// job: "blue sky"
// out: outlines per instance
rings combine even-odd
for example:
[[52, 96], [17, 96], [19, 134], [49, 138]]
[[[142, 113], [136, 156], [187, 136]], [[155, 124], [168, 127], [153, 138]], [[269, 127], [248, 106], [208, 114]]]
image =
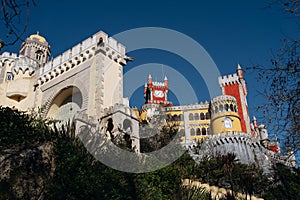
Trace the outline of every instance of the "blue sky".
[[[130, 29], [142, 27], [162, 27], [178, 31], [192, 38], [202, 45], [214, 61], [222, 75], [234, 73], [239, 62], [243, 67], [259, 64], [267, 66], [271, 57], [271, 53], [280, 47], [280, 41], [284, 35], [290, 35], [293, 31], [292, 20], [277, 10], [266, 8], [268, 1], [260, 0], [242, 1], [238, 0], [218, 1], [159, 1], [155, 0], [149, 1], [78, 1], [62, 0], [58, 1], [36, 1], [37, 6], [30, 9], [30, 20], [26, 35], [38, 32], [51, 44], [52, 57], [56, 56], [102, 29], [111, 36]], [[156, 63], [163, 66], [169, 66], [180, 72], [189, 82], [196, 93], [198, 101], [209, 100], [208, 91], [202, 77], [194, 71], [192, 65], [174, 54], [159, 50], [145, 49], [128, 53], [128, 56], [134, 57], [135, 61], [127, 65], [124, 69], [124, 73], [138, 66], [149, 63]], [[251, 117], [255, 112], [255, 108], [263, 102], [257, 91], [263, 87], [258, 84], [254, 73], [249, 72], [245, 74], [249, 92], [248, 101]], [[131, 97], [131, 105], [139, 106], [143, 104], [142, 84]], [[172, 101], [177, 104], [178, 100], [173, 93], [172, 87], [178, 80], [173, 79], [166, 74], [169, 78], [171, 90], [170, 95]], [[11, 51], [18, 52], [20, 43], [11, 47], [7, 47], [1, 51]], [[161, 74], [157, 74], [152, 77], [158, 81], [162, 80], [164, 67], [160, 67]], [[145, 69], [144, 79], [146, 83], [149, 71]], [[124, 83], [126, 88], [126, 80]]]

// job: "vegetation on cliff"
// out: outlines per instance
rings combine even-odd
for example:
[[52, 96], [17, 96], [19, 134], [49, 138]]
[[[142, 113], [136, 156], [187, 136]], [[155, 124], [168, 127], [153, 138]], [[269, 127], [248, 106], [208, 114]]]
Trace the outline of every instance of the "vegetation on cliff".
[[[106, 166], [92, 157], [87, 151], [79, 138], [75, 137], [75, 128], [71, 123], [59, 129], [49, 127], [56, 122], [43, 119], [37, 114], [28, 114], [0, 106], [0, 199], [150, 199], [210, 199], [209, 193], [202, 188], [182, 186], [182, 179], [189, 179], [221, 187], [228, 187], [234, 196], [237, 191], [250, 195], [262, 196], [266, 199], [297, 199], [300, 195], [300, 175], [299, 170], [286, 168], [278, 164], [275, 170], [275, 177], [271, 180], [263, 176], [261, 171], [254, 166], [243, 165], [236, 162], [233, 155], [218, 156], [214, 158], [207, 158], [199, 165], [186, 153], [174, 163], [162, 169], [149, 173], [133, 174], [117, 171]], [[230, 193], [226, 199], [234, 199]], [[147, 147], [154, 146], [148, 143]]]

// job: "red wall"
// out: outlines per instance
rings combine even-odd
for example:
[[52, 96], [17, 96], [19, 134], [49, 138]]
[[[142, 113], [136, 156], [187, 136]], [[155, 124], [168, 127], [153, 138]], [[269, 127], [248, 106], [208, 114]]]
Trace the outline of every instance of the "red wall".
[[224, 87], [224, 91], [225, 95], [230, 95], [235, 97], [237, 101], [238, 105], [238, 113], [241, 120], [241, 127], [243, 132], [247, 133], [245, 120], [243, 114], [241, 99], [241, 96], [239, 90], [239, 86], [236, 82], [236, 84], [231, 84], [223, 86]]

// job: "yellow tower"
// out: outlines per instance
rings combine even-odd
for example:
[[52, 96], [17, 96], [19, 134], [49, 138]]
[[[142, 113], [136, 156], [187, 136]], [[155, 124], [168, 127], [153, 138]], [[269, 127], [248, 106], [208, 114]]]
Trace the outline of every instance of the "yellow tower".
[[210, 109], [211, 113], [211, 122], [212, 134], [218, 134], [222, 133], [231, 134], [234, 132], [241, 132], [241, 125], [240, 118], [238, 114], [238, 105], [236, 99], [232, 96], [227, 95], [224, 95], [213, 98], [211, 101]]

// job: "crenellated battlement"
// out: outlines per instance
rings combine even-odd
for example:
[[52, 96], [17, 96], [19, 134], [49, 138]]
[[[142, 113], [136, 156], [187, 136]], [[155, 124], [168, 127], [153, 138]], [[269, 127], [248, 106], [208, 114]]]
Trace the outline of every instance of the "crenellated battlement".
[[18, 74], [20, 70], [21, 71], [24, 73], [28, 70], [30, 75], [32, 75], [34, 73], [38, 66], [38, 63], [35, 61], [27, 57], [20, 55], [19, 57], [16, 53], [12, 53], [4, 52], [4, 53], [0, 55], [0, 66], [4, 66], [7, 62], [11, 69], [13, 73]]
[[14, 65], [12, 67], [12, 71], [18, 74], [20, 70], [21, 71], [24, 73], [28, 70], [30, 75], [34, 74], [39, 65], [36, 61], [24, 56], [20, 56], [20, 57], [16, 59]]
[[18, 55], [16, 53], [2, 52], [4, 53], [0, 54], [0, 67], [3, 67], [7, 62], [9, 65], [13, 65], [15, 61], [16, 58], [18, 58]]
[[104, 109], [104, 116], [107, 116], [115, 114], [117, 112], [121, 112], [129, 116], [133, 116], [133, 117], [137, 118], [136, 113], [135, 115], [134, 109], [131, 108], [125, 105], [116, 103], [115, 105], [114, 103], [114, 105]]
[[235, 84], [239, 83], [239, 79], [237, 74], [236, 73], [234, 74], [229, 74], [228, 76], [224, 75], [226, 76], [222, 76], [218, 77], [219, 84], [221, 87], [225, 85], [228, 85]]
[[229, 102], [234, 104], [237, 105], [237, 102], [235, 97], [228, 95], [220, 95], [222, 96], [218, 96], [212, 99], [211, 102], [212, 105], [216, 104], [227, 103]]
[[2, 60], [6, 58], [10, 58], [13, 59], [18, 58], [18, 55], [15, 53], [3, 52], [0, 56], [0, 60]]
[[104, 32], [100, 31], [92, 36], [83, 41], [83, 42], [76, 45], [62, 54], [53, 59], [45, 64], [41, 69], [39, 74], [39, 78], [37, 80], [36, 85], [41, 85], [46, 82], [56, 77], [72, 68], [76, 67], [81, 63], [89, 59], [93, 56], [101, 53], [106, 56], [113, 61], [123, 66], [126, 65], [126, 61], [125, 48], [122, 44], [117, 42], [116, 40], [110, 37]]
[[209, 107], [209, 102], [207, 101], [203, 102], [201, 102], [197, 104], [186, 105], [178, 106], [167, 107], [165, 108], [167, 112], [168, 111], [184, 110], [204, 109], [208, 109]]
[[152, 86], [159, 87], [165, 87], [165, 83], [163, 82], [156, 82], [156, 81], [152, 83], [154, 85]]

